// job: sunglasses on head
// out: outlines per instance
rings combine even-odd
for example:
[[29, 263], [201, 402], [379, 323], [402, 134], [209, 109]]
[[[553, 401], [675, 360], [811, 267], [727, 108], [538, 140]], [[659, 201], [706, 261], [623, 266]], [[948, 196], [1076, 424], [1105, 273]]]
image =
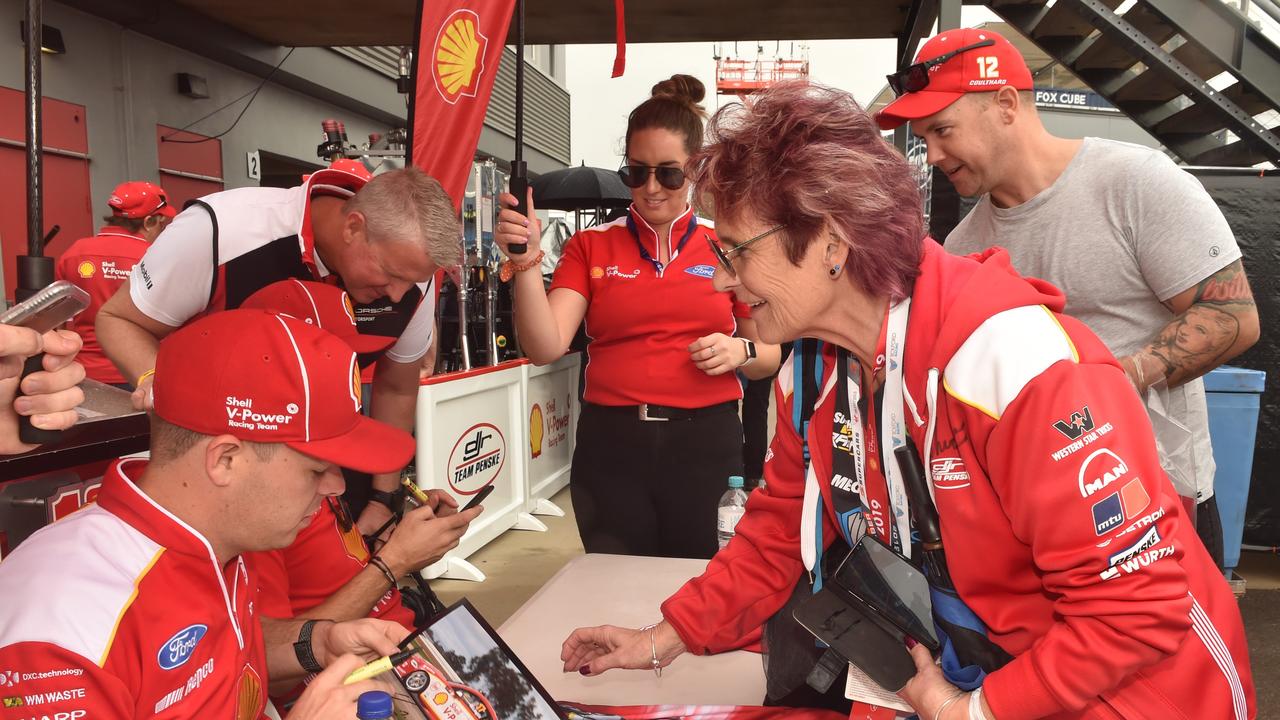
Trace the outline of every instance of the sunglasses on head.
[[619, 176], [624, 184], [633, 189], [643, 187], [648, 179], [650, 172], [652, 172], [661, 186], [669, 190], [678, 190], [685, 184], [685, 172], [678, 166], [668, 166], [623, 165], [618, 171]]
[[988, 39], [966, 46], [925, 61], [914, 64], [902, 70], [886, 76], [887, 81], [896, 96], [919, 91], [927, 87], [930, 81], [929, 70], [948, 61], [959, 54], [975, 49], [995, 45], [994, 39]]

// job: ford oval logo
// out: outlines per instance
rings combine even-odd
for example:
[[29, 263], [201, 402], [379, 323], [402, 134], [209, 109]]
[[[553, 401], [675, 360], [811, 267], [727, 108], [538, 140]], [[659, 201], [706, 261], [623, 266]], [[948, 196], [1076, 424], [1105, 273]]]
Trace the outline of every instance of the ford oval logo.
[[195, 648], [207, 631], [207, 626], [203, 624], [193, 624], [179, 631], [163, 644], [159, 650], [157, 657], [159, 666], [165, 670], [172, 670], [186, 663], [191, 658]]
[[688, 268], [684, 271], [687, 273], [699, 277], [711, 279], [713, 277], [715, 272], [715, 266], [703, 264], [699, 264]]

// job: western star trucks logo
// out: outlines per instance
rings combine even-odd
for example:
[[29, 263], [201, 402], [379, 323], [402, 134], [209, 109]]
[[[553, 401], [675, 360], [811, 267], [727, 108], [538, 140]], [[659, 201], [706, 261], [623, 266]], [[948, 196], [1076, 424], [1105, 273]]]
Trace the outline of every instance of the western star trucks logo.
[[1053, 427], [1069, 440], [1077, 440], [1081, 435], [1094, 429], [1094, 424], [1089, 407], [1085, 405], [1081, 411], [1073, 413], [1068, 419], [1055, 422]]
[[495, 425], [488, 423], [478, 423], [464, 431], [452, 450], [448, 459], [447, 471], [450, 484], [454, 490], [466, 494], [472, 494], [495, 480], [503, 468], [507, 451], [503, 434]]

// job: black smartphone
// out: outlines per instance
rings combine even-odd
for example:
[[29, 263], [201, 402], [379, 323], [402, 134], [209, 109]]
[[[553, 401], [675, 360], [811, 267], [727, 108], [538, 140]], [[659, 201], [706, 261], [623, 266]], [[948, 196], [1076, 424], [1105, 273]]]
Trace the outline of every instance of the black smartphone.
[[927, 580], [921, 571], [885, 544], [867, 534], [862, 537], [832, 576], [831, 582], [865, 607], [882, 625], [887, 624], [935, 652], [941, 649], [933, 627], [931, 598]]
[[458, 512], [464, 512], [480, 504], [488, 495], [494, 491], [495, 487], [492, 483], [484, 487], [465, 504]]

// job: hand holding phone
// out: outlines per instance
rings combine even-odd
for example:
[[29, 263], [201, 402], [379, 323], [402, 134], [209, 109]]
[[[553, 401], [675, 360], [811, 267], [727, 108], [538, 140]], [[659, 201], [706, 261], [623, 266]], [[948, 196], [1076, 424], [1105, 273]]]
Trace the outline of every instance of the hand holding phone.
[[[57, 281], [1, 314], [0, 324], [29, 328], [42, 335], [61, 326], [89, 305], [89, 296], [85, 291], [66, 281]], [[25, 444], [43, 444], [56, 441], [61, 435], [61, 430], [43, 430], [32, 426], [29, 416], [19, 417], [19, 438]], [[43, 369], [44, 353], [38, 353], [27, 358], [23, 365], [22, 378]], [[16, 396], [22, 396], [20, 384]]]
[[490, 494], [494, 491], [495, 487], [492, 483], [484, 487], [463, 506], [458, 512], [464, 512], [478, 505]]

